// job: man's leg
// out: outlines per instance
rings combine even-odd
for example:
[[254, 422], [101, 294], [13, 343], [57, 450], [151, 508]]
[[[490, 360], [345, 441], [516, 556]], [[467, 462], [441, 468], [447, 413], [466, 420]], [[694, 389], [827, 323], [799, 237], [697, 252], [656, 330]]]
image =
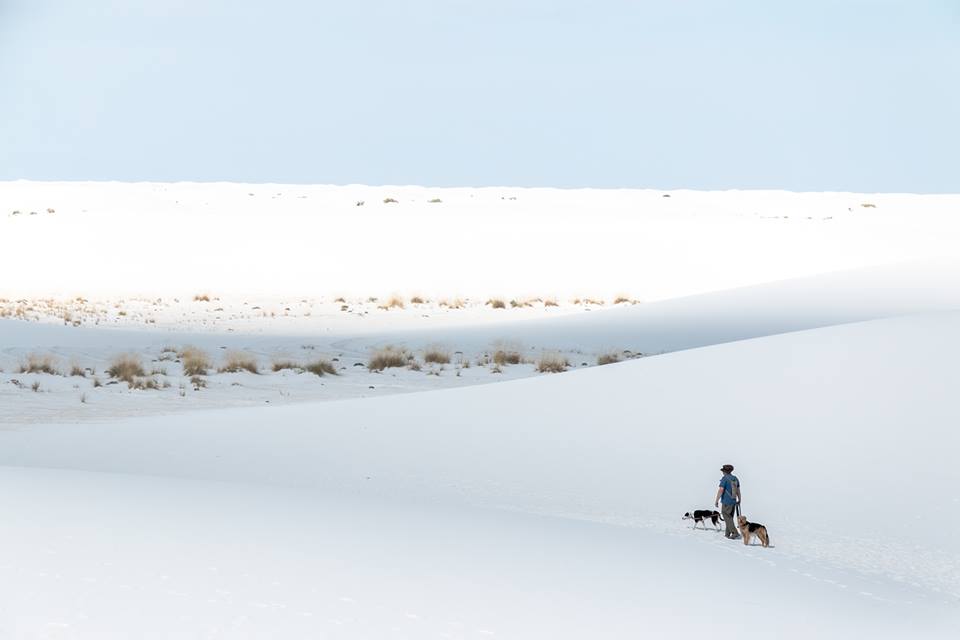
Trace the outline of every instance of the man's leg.
[[735, 505], [722, 504], [722, 512], [725, 523], [725, 537], [735, 537], [737, 533], [734, 518]]

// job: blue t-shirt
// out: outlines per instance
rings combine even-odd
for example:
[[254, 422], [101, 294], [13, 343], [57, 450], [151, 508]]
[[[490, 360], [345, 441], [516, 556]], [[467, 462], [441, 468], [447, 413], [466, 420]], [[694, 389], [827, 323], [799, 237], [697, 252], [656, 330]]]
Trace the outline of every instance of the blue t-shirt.
[[721, 502], [726, 505], [732, 505], [737, 503], [737, 489], [740, 484], [738, 478], [731, 474], [726, 474], [720, 479], [719, 487], [723, 488], [723, 493], [721, 497]]

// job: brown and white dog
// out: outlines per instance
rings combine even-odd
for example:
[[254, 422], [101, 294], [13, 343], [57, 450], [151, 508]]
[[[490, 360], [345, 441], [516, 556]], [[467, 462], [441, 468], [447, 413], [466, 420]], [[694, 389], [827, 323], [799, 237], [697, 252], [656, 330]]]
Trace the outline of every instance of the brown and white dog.
[[756, 535], [759, 539], [763, 547], [769, 547], [769, 538], [767, 530], [765, 526], [761, 524], [748, 522], [744, 516], [739, 516], [737, 520], [738, 524], [738, 528], [741, 533], [744, 544], [749, 546], [752, 535]]

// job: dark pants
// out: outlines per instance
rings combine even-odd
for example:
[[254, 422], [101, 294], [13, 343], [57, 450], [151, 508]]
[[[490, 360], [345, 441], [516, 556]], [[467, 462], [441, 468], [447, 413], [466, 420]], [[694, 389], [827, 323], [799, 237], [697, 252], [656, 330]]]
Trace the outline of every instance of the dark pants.
[[738, 531], [736, 527], [735, 514], [736, 504], [722, 504], [721, 510], [725, 523], [725, 536], [733, 536], [738, 535]]

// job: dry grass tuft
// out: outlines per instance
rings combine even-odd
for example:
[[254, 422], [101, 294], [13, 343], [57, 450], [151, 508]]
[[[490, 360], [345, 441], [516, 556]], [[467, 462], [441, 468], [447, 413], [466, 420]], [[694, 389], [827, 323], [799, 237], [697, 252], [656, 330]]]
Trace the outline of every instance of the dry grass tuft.
[[207, 294], [197, 294], [193, 296], [193, 300], [199, 302], [209, 302], [211, 297]]
[[506, 309], [506, 304], [503, 299], [495, 298], [490, 298], [485, 304], [490, 306], [494, 309]]
[[424, 356], [424, 362], [428, 364], [449, 364], [451, 360], [449, 351], [438, 346], [430, 346], [425, 349]]
[[127, 382], [130, 387], [136, 378], [145, 376], [146, 374], [139, 356], [131, 353], [120, 355], [114, 358], [111, 365], [107, 370], [107, 374], [112, 377]]
[[568, 360], [558, 353], [544, 352], [541, 356], [537, 363], [537, 371], [541, 373], [555, 373], [564, 372], [570, 366]]
[[388, 310], [394, 308], [405, 309], [405, 304], [403, 298], [398, 295], [393, 295], [386, 301], [382, 304], [377, 306], [380, 309]]
[[330, 361], [323, 359], [319, 359], [310, 363], [305, 366], [305, 370], [318, 376], [322, 376], [326, 374], [333, 375], [338, 375], [335, 366]]
[[460, 298], [451, 299], [444, 299], [440, 301], [439, 306], [454, 309], [463, 309], [466, 305], [466, 301]]
[[198, 375], [195, 375], [191, 377], [190, 381], [193, 386], [195, 391], [199, 391], [201, 388], [205, 388], [207, 385], [206, 381]]
[[528, 300], [520, 300], [512, 299], [510, 303], [511, 308], [524, 308], [533, 306], [532, 302]]
[[224, 364], [218, 371], [221, 373], [237, 373], [243, 371], [247, 371], [258, 375], [259, 369], [256, 358], [249, 354], [238, 351], [231, 351], [226, 354]]
[[31, 353], [27, 356], [26, 361], [22, 362], [19, 369], [19, 373], [44, 373], [54, 375], [58, 374], [56, 367], [57, 360], [52, 355], [48, 354]]
[[544, 300], [543, 305], [544, 303], [544, 307], [557, 307], [559, 306], [558, 302], [554, 299], [550, 298]]
[[394, 203], [398, 203], [398, 200], [395, 199], [391, 197], [387, 197], [382, 201], [386, 204]]
[[630, 303], [631, 299], [627, 297], [622, 295], [617, 295], [619, 296], [616, 296], [613, 302], [614, 305], [625, 303]]
[[286, 360], [274, 361], [271, 367], [273, 372], [278, 372], [282, 370], [289, 369], [297, 370], [303, 368], [300, 364], [292, 361]]
[[519, 352], [513, 350], [503, 349], [497, 349], [493, 355], [493, 361], [496, 365], [501, 366], [510, 364], [514, 365], [522, 363], [522, 358]]
[[424, 304], [429, 301], [420, 296], [413, 296], [410, 300], [411, 305], [412, 304]]
[[178, 352], [182, 363], [183, 371], [184, 375], [193, 376], [207, 375], [208, 370], [212, 368], [212, 363], [208, 355], [202, 350], [196, 347], [190, 346], [185, 346]]
[[36, 393], [40, 390], [40, 384], [39, 380], [35, 380], [31, 385], [31, 390]]
[[370, 371], [381, 371], [387, 368], [396, 367], [404, 367], [412, 357], [406, 350], [390, 346], [373, 351], [367, 366]]
[[600, 354], [597, 358], [597, 365], [604, 365], [616, 363], [621, 361], [620, 355], [615, 352], [607, 352], [609, 353]]
[[876, 208], [876, 205], [872, 203], [862, 203], [861, 206], [863, 208]]
[[72, 377], [86, 377], [86, 372], [83, 368], [79, 366], [79, 364], [74, 363], [71, 365], [70, 374], [68, 374]]

